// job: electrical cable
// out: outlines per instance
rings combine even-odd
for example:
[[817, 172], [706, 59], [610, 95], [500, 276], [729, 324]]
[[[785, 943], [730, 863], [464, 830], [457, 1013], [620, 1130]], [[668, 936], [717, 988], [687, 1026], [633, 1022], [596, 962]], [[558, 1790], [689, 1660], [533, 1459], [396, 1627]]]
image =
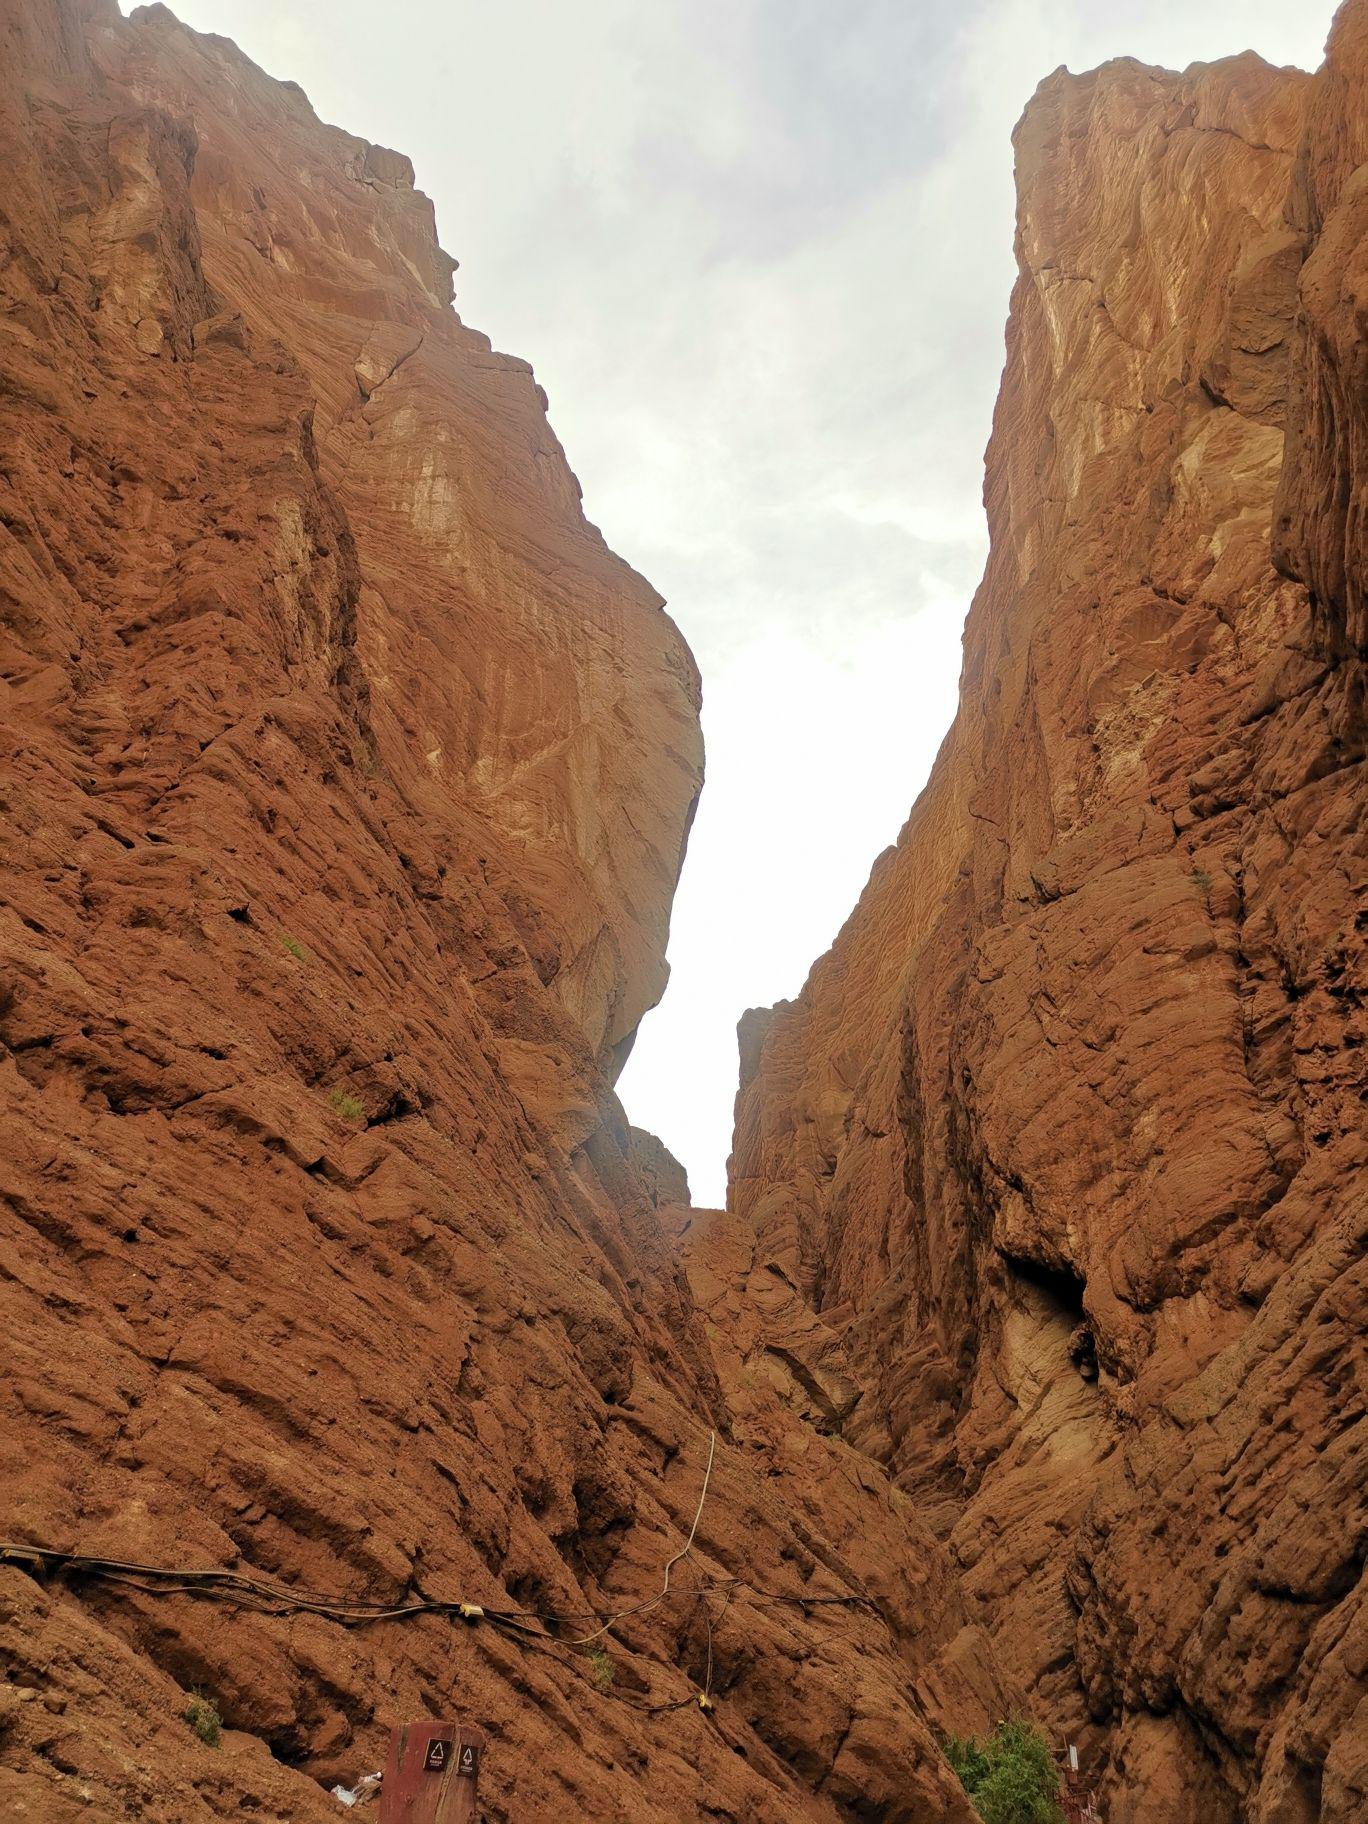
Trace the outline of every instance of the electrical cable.
[[708, 1492], [715, 1454], [716, 1434], [714, 1429], [710, 1434], [708, 1459], [697, 1508], [685, 1545], [666, 1562], [661, 1589], [655, 1597], [643, 1603], [617, 1613], [592, 1632], [568, 1643], [574, 1645], [586, 1645], [606, 1633], [620, 1621], [631, 1616], [648, 1612], [659, 1604], [668, 1594], [673, 1567], [690, 1554], [698, 1528]]
[[[698, 1504], [684, 1545], [665, 1562], [660, 1591], [641, 1603], [604, 1615], [596, 1611], [558, 1613], [496, 1609], [468, 1601], [422, 1598], [390, 1604], [326, 1595], [229, 1570], [157, 1566], [0, 1540], [0, 1561], [47, 1573], [71, 1572], [154, 1597], [177, 1595], [211, 1598], [271, 1616], [310, 1613], [350, 1627], [433, 1614], [462, 1620], [468, 1626], [487, 1623], [522, 1647], [563, 1659], [552, 1646], [583, 1647], [602, 1637], [623, 1620], [655, 1610], [670, 1594], [673, 1569], [691, 1556], [709, 1491], [716, 1450], [716, 1430], [712, 1432]], [[866, 1605], [879, 1612], [869, 1595], [800, 1595], [770, 1591], [738, 1577], [703, 1580], [693, 1563], [696, 1605], [702, 1603], [707, 1634], [705, 1675], [702, 1688], [681, 1699], [651, 1704], [623, 1692], [610, 1692], [616, 1699], [648, 1714], [661, 1715], [695, 1704], [706, 1713], [713, 1709], [714, 1633], [737, 1591], [745, 1588], [763, 1604], [795, 1605], [806, 1615], [812, 1607], [826, 1605]], [[566, 1640], [543, 1630], [587, 1619], [600, 1623], [591, 1633]], [[714, 1617], [709, 1598], [722, 1593], [722, 1606]]]
[[[528, 1620], [556, 1626], [587, 1618], [603, 1622], [600, 1633], [620, 1620], [655, 1607], [668, 1591], [668, 1574], [661, 1591], [644, 1603], [604, 1616], [594, 1611], [560, 1613], [495, 1609], [457, 1599], [420, 1599], [398, 1604], [377, 1603], [291, 1588], [226, 1570], [159, 1566], [105, 1558], [16, 1542], [0, 1542], [0, 1562], [30, 1565], [48, 1571], [67, 1570], [157, 1596], [177, 1594], [206, 1596], [264, 1613], [311, 1612], [349, 1625], [428, 1614], [446, 1614], [473, 1623], [486, 1619], [515, 1629]], [[807, 1609], [821, 1605], [876, 1606], [868, 1595], [809, 1595], [768, 1591], [739, 1577], [701, 1582], [698, 1587], [708, 1593], [746, 1589], [763, 1602]], [[590, 1635], [563, 1643], [581, 1646], [597, 1636]], [[682, 1551], [669, 1561], [670, 1568], [684, 1557]], [[539, 1638], [534, 1629], [519, 1630]]]

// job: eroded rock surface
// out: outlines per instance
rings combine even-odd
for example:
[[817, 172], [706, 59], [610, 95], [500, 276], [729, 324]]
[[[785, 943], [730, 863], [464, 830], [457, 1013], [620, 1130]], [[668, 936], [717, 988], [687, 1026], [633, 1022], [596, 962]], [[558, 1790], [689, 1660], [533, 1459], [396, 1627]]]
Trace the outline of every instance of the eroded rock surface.
[[1368, 1815], [1368, 1665], [1361, 1577], [1368, 1526], [1368, 1123], [1365, 1062], [1368, 910], [1364, 596], [1368, 5], [1350, 0], [1314, 79], [1243, 56], [1176, 75], [1123, 61], [1043, 83], [1017, 131], [1019, 268], [986, 481], [992, 555], [968, 620], [960, 710], [925, 793], [798, 1000], [745, 1021], [730, 1204], [758, 1246], [780, 1262], [809, 1414], [884, 1465], [949, 1545], [970, 1607], [1043, 1719], [1105, 1761], [1108, 1823], [1350, 1820]]
[[[663, 1153], [644, 1177], [611, 1080], [662, 984], [668, 908], [702, 771], [695, 668], [659, 601], [588, 526], [532, 375], [451, 314], [449, 261], [406, 159], [319, 123], [302, 94], [154, 6], [124, 21], [106, 0], [7, 0], [0, 21], [0, 599], [4, 620], [4, 906], [0, 931], [1, 1537], [142, 1564], [237, 1569], [352, 1599], [445, 1598], [573, 1619], [532, 1641], [431, 1616], [357, 1628], [0, 1566], [0, 1811], [9, 1820], [340, 1817], [325, 1789], [379, 1765], [392, 1721], [455, 1713], [490, 1733], [481, 1794], [489, 1820], [969, 1819], [931, 1727], [985, 1711], [996, 1676], [980, 1651], [935, 1670], [965, 1627], [951, 1567], [874, 1464], [772, 1398], [743, 1438], [718, 1372], [730, 1359], [698, 1313], [658, 1205], [684, 1192]], [[717, 1457], [692, 1556], [676, 1567], [672, 1596], [603, 1636], [607, 1669], [570, 1644], [602, 1613], [645, 1603], [694, 1521], [713, 1429]], [[182, 1718], [194, 1690], [220, 1703], [224, 1746], [202, 1746]]]

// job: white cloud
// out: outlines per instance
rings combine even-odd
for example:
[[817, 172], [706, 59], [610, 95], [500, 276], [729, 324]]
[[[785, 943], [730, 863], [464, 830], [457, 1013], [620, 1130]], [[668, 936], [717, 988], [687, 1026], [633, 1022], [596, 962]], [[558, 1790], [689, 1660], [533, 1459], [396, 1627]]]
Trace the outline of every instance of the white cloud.
[[276, 75], [298, 79], [324, 117], [410, 154], [455, 256], [461, 315], [534, 364], [593, 517], [612, 544], [665, 594], [703, 669], [710, 774], [675, 915], [672, 992], [646, 1023], [621, 1088], [629, 1110], [686, 1160], [700, 1202], [720, 1197], [735, 1081], [734, 1023], [743, 1007], [794, 993], [856, 898], [876, 852], [896, 836], [954, 706], [960, 623], [984, 556], [980, 468], [1001, 361], [1012, 242], [1010, 130], [1036, 81], [1062, 62], [1077, 70], [1122, 52], [1173, 66], [1253, 47], [1275, 62], [1317, 62], [1332, 6], [1319, 0], [1302, 16], [1276, 0], [899, 0], [394, 0], [381, 14], [355, 0], [319, 8], [273, 0], [178, 0], [189, 23], [228, 34]]

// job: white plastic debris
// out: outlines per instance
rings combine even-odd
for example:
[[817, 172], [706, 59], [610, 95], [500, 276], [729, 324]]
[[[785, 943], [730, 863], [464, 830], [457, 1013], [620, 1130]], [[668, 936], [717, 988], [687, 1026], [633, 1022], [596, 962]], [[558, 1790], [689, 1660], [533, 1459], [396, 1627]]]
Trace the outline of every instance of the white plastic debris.
[[354, 1788], [347, 1788], [339, 1784], [331, 1789], [331, 1795], [344, 1805], [350, 1808], [371, 1803], [378, 1793], [382, 1780], [382, 1773], [378, 1771], [362, 1777]]

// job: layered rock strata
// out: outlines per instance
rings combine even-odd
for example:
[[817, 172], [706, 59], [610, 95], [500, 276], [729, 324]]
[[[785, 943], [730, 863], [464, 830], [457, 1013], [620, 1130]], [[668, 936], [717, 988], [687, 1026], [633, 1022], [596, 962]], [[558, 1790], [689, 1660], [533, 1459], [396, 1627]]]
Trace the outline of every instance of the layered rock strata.
[[[488, 1820], [969, 1819], [932, 1727], [988, 1714], [997, 1676], [931, 1676], [969, 1625], [947, 1561], [875, 1466], [774, 1400], [744, 1435], [718, 1377], [724, 1360], [667, 1241], [682, 1183], [663, 1150], [643, 1159], [610, 1087], [642, 1013], [660, 995], [669, 904], [702, 771], [696, 670], [659, 600], [588, 525], [532, 375], [452, 314], [451, 265], [406, 159], [320, 123], [302, 94], [154, 6], [122, 20], [111, 0], [7, 0], [0, 22], [0, 560], [5, 868], [0, 926], [0, 1537], [176, 1571], [218, 1566], [355, 1601], [461, 1600], [523, 1614], [524, 1634], [428, 1614], [352, 1627], [0, 1563], [0, 1814], [18, 1820], [338, 1817], [327, 1789], [380, 1764], [392, 1722], [453, 1714], [488, 1731], [481, 1797]], [[223, 1713], [223, 1744], [202, 1744], [183, 1719], [194, 1692]], [[697, 1516], [697, 1536], [665, 1602], [650, 1603]]]
[[924, 794], [799, 999], [745, 1020], [730, 1201], [755, 1266], [775, 1262], [802, 1298], [818, 1416], [892, 1473], [949, 1544], [971, 1605], [1045, 1722], [1078, 1733], [1105, 1776], [1108, 1824], [1343, 1821], [1368, 1815], [1368, 1636], [1361, 1575], [1368, 1530], [1368, 1117], [1365, 1113], [1368, 904], [1364, 599], [1368, 5], [1349, 0], [1314, 79], [1243, 56], [1176, 75], [1124, 61], [1043, 82], [1016, 133], [1019, 267], [985, 484], [992, 552], [967, 624], [960, 709]]

